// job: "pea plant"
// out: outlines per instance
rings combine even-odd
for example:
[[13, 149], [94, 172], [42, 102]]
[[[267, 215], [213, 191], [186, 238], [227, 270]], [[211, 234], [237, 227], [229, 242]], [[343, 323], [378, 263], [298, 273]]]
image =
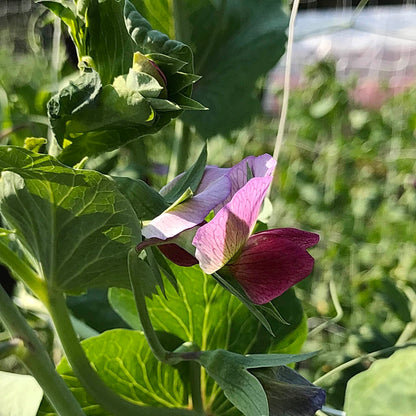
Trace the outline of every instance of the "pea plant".
[[[3, 226], [0, 230], [0, 262], [42, 302], [50, 316], [65, 355], [57, 367], [20, 311], [0, 286], [0, 318], [11, 337], [0, 344], [0, 358], [16, 354], [33, 376], [45, 395], [41, 403], [22, 390], [19, 397], [20, 406], [25, 404], [26, 414], [74, 416], [83, 415], [180, 415], [313, 416], [325, 403], [325, 392], [312, 384], [294, 370], [292, 364], [308, 359], [314, 353], [300, 354], [307, 332], [305, 315], [292, 287], [311, 273], [315, 259], [306, 251], [318, 243], [319, 235], [294, 228], [269, 229], [260, 214], [277, 162], [268, 154], [247, 157], [231, 168], [207, 165], [207, 147], [203, 145], [191, 168], [184, 170], [190, 146], [197, 147], [201, 139], [240, 128], [259, 109], [255, 90], [257, 78], [274, 64], [283, 53], [287, 20], [277, 1], [161, 1], [100, 0], [53, 1], [40, 2], [63, 21], [77, 50], [79, 73], [53, 95], [46, 106], [51, 130], [48, 138], [30, 137], [21, 145], [0, 145], [0, 210]], [[101, 168], [90, 162], [120, 154], [124, 148], [166, 128], [173, 121], [178, 133], [173, 140], [169, 182], [158, 191], [147, 181]], [[67, 306], [67, 295], [80, 295], [91, 288], [107, 288], [110, 305], [132, 329], [116, 328], [80, 341]]]

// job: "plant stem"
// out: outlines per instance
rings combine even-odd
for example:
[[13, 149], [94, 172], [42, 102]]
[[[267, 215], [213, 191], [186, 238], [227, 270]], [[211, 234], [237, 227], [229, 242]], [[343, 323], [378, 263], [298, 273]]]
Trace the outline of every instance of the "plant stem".
[[20, 348], [19, 357], [39, 383], [52, 406], [60, 416], [85, 416], [79, 404], [72, 394], [63, 380], [57, 373], [53, 364], [44, 347], [40, 342], [32, 328], [28, 324], [17, 308], [4, 290], [0, 284], [0, 318], [11, 335], [13, 337], [23, 340], [24, 344], [24, 349]]
[[191, 389], [192, 403], [194, 411], [200, 414], [204, 414], [203, 402], [201, 392], [201, 367], [199, 363], [194, 361], [189, 362], [190, 368], [190, 383]]
[[123, 399], [108, 386], [103, 381], [92, 367], [83, 349], [78, 340], [77, 336], [71, 323], [63, 294], [59, 292], [50, 293], [49, 310], [51, 315], [68, 360], [75, 374], [85, 389], [94, 399], [98, 403], [111, 414], [115, 416], [190, 416], [194, 413], [184, 409], [155, 408], [149, 407], [142, 407]]
[[178, 118], [175, 123], [175, 140], [173, 145], [171, 159], [169, 169], [168, 178], [168, 182], [172, 181], [171, 180], [182, 172], [185, 171], [190, 149], [192, 135], [191, 132], [190, 127], [185, 124]]
[[129, 275], [137, 310], [143, 331], [150, 348], [157, 359], [163, 363], [168, 364], [176, 364], [181, 360], [172, 355], [172, 353], [164, 349], [152, 325], [148, 311], [144, 292], [142, 288], [142, 283], [141, 279], [142, 273], [137, 273], [137, 269], [141, 266], [136, 251], [134, 247], [129, 253], [128, 262]]
[[379, 350], [364, 355], [351, 360], [344, 363], [336, 367], [327, 373], [315, 380], [312, 384], [321, 384], [323, 380], [337, 373], [355, 365], [361, 362], [362, 360], [370, 358], [374, 358], [383, 354], [396, 351], [397, 350], [405, 348], [412, 346], [416, 346], [415, 342], [411, 343], [408, 343], [400, 345], [396, 345]]
[[0, 262], [9, 268], [15, 277], [24, 282], [29, 288], [43, 303], [47, 304], [47, 291], [45, 283], [27, 263], [18, 256], [15, 252], [10, 249], [4, 244], [0, 242]]

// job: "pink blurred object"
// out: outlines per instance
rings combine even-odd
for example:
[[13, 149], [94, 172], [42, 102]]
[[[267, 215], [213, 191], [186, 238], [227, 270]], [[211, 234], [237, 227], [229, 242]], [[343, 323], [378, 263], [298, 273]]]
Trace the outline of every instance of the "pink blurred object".
[[[335, 58], [338, 78], [343, 80], [354, 75], [357, 79], [357, 85], [351, 96], [357, 104], [374, 109], [379, 108], [387, 98], [404, 91], [416, 83], [416, 6], [407, 5], [405, 6], [391, 6], [367, 7], [357, 14], [351, 9], [311, 11], [302, 11], [297, 15], [295, 30], [295, 42], [293, 46], [291, 88], [303, 87], [303, 75], [305, 67], [324, 59]], [[277, 115], [280, 106], [275, 92], [283, 87], [285, 66], [285, 55], [276, 67], [269, 73], [263, 103], [264, 112]]]

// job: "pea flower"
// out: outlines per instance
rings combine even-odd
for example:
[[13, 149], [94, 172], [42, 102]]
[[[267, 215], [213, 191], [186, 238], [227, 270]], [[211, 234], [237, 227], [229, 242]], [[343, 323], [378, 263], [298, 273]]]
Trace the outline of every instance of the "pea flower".
[[[142, 232], [146, 240], [138, 246], [139, 250], [150, 244], [164, 244], [159, 247], [165, 255], [178, 264], [187, 266], [198, 263], [204, 272], [211, 274], [221, 269], [229, 273], [237, 280], [248, 296], [254, 303], [261, 304], [266, 303], [278, 296], [311, 273], [314, 261], [306, 249], [316, 244], [319, 239], [318, 235], [292, 228], [274, 229], [252, 234], [261, 206], [272, 180], [272, 176], [276, 163], [270, 155], [266, 154], [258, 157], [249, 156], [232, 168], [220, 168], [213, 166], [207, 166], [199, 186], [194, 197], [155, 218]], [[192, 246], [183, 243], [186, 234], [192, 234]], [[161, 190], [162, 195], [170, 189], [179, 178], [175, 178], [166, 188]], [[215, 216], [207, 224], [204, 220], [212, 210]], [[184, 247], [185, 251], [174, 244]]]

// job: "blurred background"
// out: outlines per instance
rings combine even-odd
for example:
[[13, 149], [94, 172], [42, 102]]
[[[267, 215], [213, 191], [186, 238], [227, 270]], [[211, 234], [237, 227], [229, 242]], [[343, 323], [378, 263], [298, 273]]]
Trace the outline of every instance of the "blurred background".
[[[377, 1], [359, 2], [326, 0], [302, 2], [296, 23], [289, 109], [284, 140], [271, 196], [273, 211], [269, 221], [269, 227], [295, 227], [320, 233], [321, 243], [312, 251], [317, 263], [313, 274], [297, 286], [297, 294], [302, 300], [308, 320], [309, 334], [304, 347], [304, 351], [321, 350], [320, 354], [299, 369], [311, 381], [318, 379], [341, 364], [357, 357], [366, 357], [356, 364], [323, 379], [320, 385], [327, 389], [329, 406], [343, 408], [347, 381], [355, 374], [369, 367], [373, 360], [367, 353], [381, 350], [380, 358], [391, 353], [392, 347], [416, 340], [416, 152], [415, 139], [416, 117], [416, 8], [413, 1]], [[75, 52], [65, 30], [46, 9], [28, 0], [1, 0], [0, 5], [0, 144], [20, 144], [28, 136], [49, 137], [46, 103], [53, 93], [77, 70]], [[273, 153], [281, 106], [285, 57], [257, 81], [257, 94], [263, 109], [246, 127], [225, 135], [209, 138], [209, 163], [228, 167], [250, 154]], [[102, 171], [140, 177], [157, 188], [164, 184], [172, 146], [173, 127], [168, 127], [155, 137], [146, 138], [121, 150], [89, 162], [91, 167]], [[7, 270], [1, 269], [1, 282], [18, 295], [23, 309], [56, 355], [51, 327], [45, 314], [7, 279]], [[103, 313], [88, 323], [93, 330], [99, 331], [121, 324], [117, 317], [105, 309], [105, 293], [93, 292]], [[80, 309], [78, 297], [70, 302], [81, 320], [90, 312]], [[192, 150], [191, 161], [201, 148], [199, 140]], [[1, 368], [15, 367], [16, 362], [2, 361]], [[143, 145], [147, 147], [146, 158], [142, 154]]]

